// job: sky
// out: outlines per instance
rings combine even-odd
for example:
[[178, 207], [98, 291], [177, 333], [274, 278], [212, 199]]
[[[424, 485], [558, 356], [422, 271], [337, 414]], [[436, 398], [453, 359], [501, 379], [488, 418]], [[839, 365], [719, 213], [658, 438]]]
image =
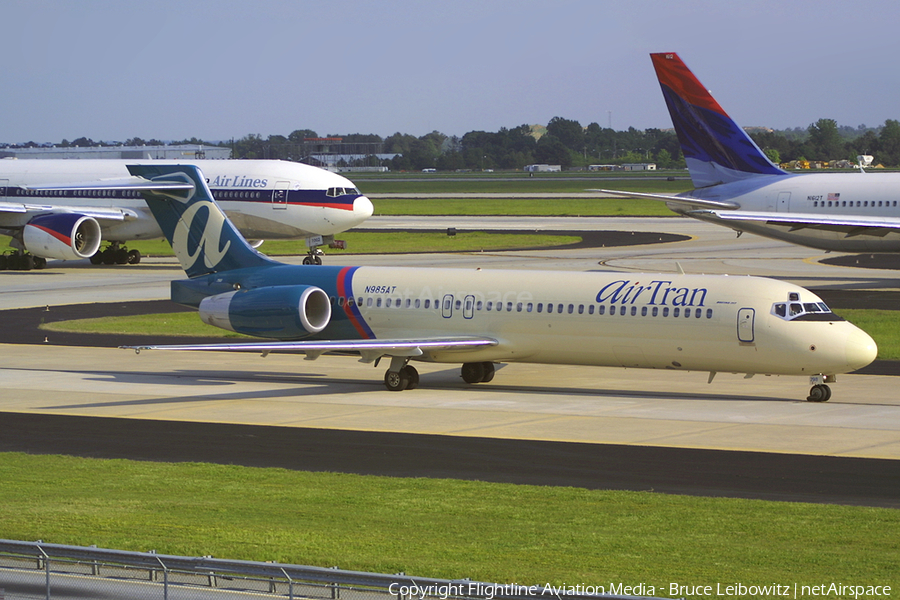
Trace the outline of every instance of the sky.
[[847, 1], [625, 0], [454, 0], [450, 3], [403, 0], [152, 0], [2, 0], [0, 18], [3, 25], [0, 143], [55, 142], [87, 137], [97, 141], [123, 141], [130, 138], [229, 140], [252, 134], [285, 136], [297, 129], [314, 129], [320, 136], [358, 133], [423, 135], [433, 131], [460, 136], [475, 130], [494, 131], [526, 124], [547, 124], [554, 116], [621, 130], [672, 127], [648, 56], [652, 52], [677, 52], [723, 107], [740, 125], [779, 128], [805, 127], [823, 117], [851, 127], [882, 125], [886, 119], [900, 119], [900, 4], [893, 0]]

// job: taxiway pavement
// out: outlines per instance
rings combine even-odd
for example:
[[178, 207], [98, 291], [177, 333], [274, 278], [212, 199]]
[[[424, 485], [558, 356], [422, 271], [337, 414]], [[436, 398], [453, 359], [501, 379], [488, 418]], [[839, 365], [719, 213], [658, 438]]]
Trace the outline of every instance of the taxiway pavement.
[[[457, 366], [418, 365], [423, 380], [420, 389], [394, 394], [383, 389], [382, 372], [347, 357], [324, 357], [310, 363], [295, 356], [257, 356], [202, 353], [133, 352], [105, 347], [64, 347], [51, 344], [0, 344], [0, 374], [4, 387], [3, 413], [39, 418], [124, 419], [128, 422], [267, 427], [296, 431], [366, 432], [380, 435], [437, 436], [443, 439], [513, 441], [536, 444], [566, 443], [589, 448], [611, 447], [720, 453], [724, 456], [787, 457], [827, 475], [830, 468], [805, 464], [801, 460], [865, 460], [890, 474], [900, 458], [900, 396], [896, 392], [896, 378], [871, 375], [839, 375], [831, 402], [816, 405], [804, 401], [809, 385], [804, 378], [720, 375], [709, 385], [706, 374], [541, 365], [507, 365], [489, 385], [468, 386], [460, 380]], [[531, 269], [677, 271], [774, 276], [812, 288], [835, 290], [899, 290], [897, 272], [826, 265], [817, 251], [748, 235], [736, 239], [732, 231], [685, 218], [539, 218], [379, 218], [367, 222], [368, 228], [415, 229], [494, 229], [669, 232], [688, 235], [691, 239], [676, 243], [531, 251], [393, 255], [328, 255], [327, 264], [437, 266]], [[102, 302], [128, 302], [167, 298], [170, 281], [184, 276], [172, 258], [148, 259], [140, 265], [102, 268], [53, 264], [45, 271], [0, 272], [0, 309]], [[882, 491], [900, 487], [896, 473]], [[671, 452], [659, 461], [679, 461]], [[766, 485], [760, 484], [758, 497], [765, 496]]]

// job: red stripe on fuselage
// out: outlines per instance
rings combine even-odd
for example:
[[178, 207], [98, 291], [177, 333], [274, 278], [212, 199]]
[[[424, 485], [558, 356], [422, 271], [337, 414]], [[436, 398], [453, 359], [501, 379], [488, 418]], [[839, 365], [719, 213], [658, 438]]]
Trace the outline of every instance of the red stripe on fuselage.
[[368, 339], [374, 338], [369, 328], [362, 323], [361, 317], [355, 304], [355, 299], [351, 305], [350, 300], [352, 296], [349, 292], [349, 287], [347, 279], [357, 267], [346, 267], [339, 272], [337, 279], [337, 289], [339, 297], [345, 297], [345, 303], [343, 308], [346, 315], [362, 339]]

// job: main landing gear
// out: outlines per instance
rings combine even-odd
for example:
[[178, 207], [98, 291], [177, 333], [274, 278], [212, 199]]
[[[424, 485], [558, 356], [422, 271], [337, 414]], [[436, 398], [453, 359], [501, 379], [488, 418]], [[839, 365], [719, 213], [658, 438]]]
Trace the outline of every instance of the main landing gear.
[[321, 265], [323, 261], [324, 252], [317, 248], [310, 248], [306, 257], [305, 256], [301, 264], [308, 265]]
[[42, 269], [46, 267], [47, 261], [45, 258], [33, 255], [27, 252], [18, 251], [10, 254], [0, 254], [0, 271], [5, 270], [21, 270], [26, 271], [34, 269]]
[[112, 241], [107, 248], [94, 254], [90, 259], [90, 262], [95, 265], [106, 264], [104, 265], [123, 264], [136, 264], [140, 263], [141, 257], [140, 251], [136, 249], [129, 250], [119, 242]]
[[[402, 364], [402, 357], [394, 357], [402, 366], [393, 363], [390, 369], [385, 373], [384, 382], [387, 390], [392, 391], [412, 390], [419, 386], [419, 373], [412, 365]], [[479, 362], [477, 363], [466, 363], [462, 366], [461, 375], [464, 381], [470, 384], [491, 382], [495, 373], [495, 368], [493, 362]]]

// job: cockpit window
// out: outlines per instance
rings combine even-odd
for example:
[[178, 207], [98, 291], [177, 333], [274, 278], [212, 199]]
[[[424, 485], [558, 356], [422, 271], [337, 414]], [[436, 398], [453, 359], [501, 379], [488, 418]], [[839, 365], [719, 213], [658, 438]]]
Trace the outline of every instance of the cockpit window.
[[335, 197], [345, 195], [361, 195], [358, 189], [354, 187], [333, 187], [327, 189], [326, 195], [330, 197]]
[[806, 321], [814, 320], [817, 321], [843, 321], [843, 319], [832, 312], [830, 308], [823, 302], [807, 303], [800, 303], [797, 294], [792, 294], [791, 302], [781, 302], [773, 304], [772, 314], [789, 321], [799, 320]]

